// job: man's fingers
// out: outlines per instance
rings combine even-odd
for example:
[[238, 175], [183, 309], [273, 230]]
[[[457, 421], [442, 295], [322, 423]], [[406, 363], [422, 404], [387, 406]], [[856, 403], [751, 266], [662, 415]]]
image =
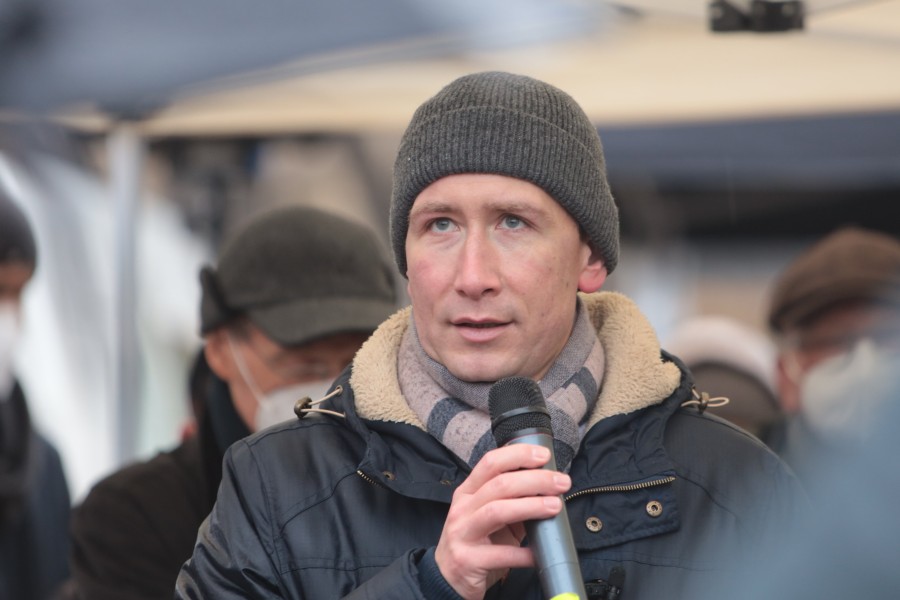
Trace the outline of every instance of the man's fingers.
[[526, 444], [515, 444], [489, 451], [454, 493], [450, 509], [434, 556], [444, 577], [457, 592], [466, 591], [462, 595], [483, 593], [485, 583], [512, 568], [534, 566], [531, 549], [519, 547], [524, 534], [523, 521], [549, 518], [559, 513], [562, 508], [561, 494], [570, 489], [571, 481], [567, 474], [540, 468], [547, 463], [551, 455], [549, 450], [541, 446]]
[[534, 566], [534, 557], [531, 549], [506, 545], [482, 545], [475, 547], [455, 547], [442, 554], [438, 553], [434, 556], [442, 573], [455, 572], [462, 572], [466, 573], [474, 571], [485, 573], [492, 571], [504, 571], [510, 568], [522, 568]]
[[545, 465], [550, 460], [550, 450], [541, 446], [530, 444], [512, 444], [489, 452], [482, 457], [466, 480], [458, 489], [464, 493], [473, 493], [501, 473], [523, 469], [537, 469]]
[[536, 520], [550, 518], [559, 513], [562, 507], [562, 500], [557, 496], [544, 496], [492, 501], [482, 506], [471, 515], [467, 524], [467, 538], [471, 541], [488, 537], [510, 524], [518, 523], [529, 520]]
[[[489, 482], [473, 495], [462, 495], [455, 497], [445, 525], [445, 533], [449, 539], [456, 540], [466, 545], [475, 545], [487, 543], [499, 532], [526, 521], [554, 517], [562, 508], [562, 501], [559, 495], [570, 486], [570, 481], [567, 475], [538, 469], [534, 469], [501, 474]], [[517, 545], [521, 538], [510, 537], [505, 543]]]
[[463, 540], [467, 543], [478, 543], [486, 541], [492, 534], [506, 527], [527, 520], [549, 518], [558, 513], [563, 506], [559, 497], [571, 487], [571, 480], [567, 474], [540, 468], [549, 457], [549, 452], [543, 447], [522, 444], [520, 448], [508, 447], [495, 450], [485, 455], [465, 483], [456, 490], [445, 527], [449, 529], [453, 539]]
[[570, 490], [571, 482], [570, 477], [566, 474], [559, 472], [540, 469], [529, 469], [503, 473], [490, 480], [475, 493], [482, 504], [494, 500], [525, 497], [530, 496], [556, 496]]

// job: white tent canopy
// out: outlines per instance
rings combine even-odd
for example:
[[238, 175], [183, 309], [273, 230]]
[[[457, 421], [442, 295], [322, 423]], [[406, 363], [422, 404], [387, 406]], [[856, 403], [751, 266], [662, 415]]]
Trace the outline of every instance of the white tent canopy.
[[[293, 65], [221, 83], [213, 89], [192, 89], [140, 125], [139, 130], [149, 136], [271, 134], [302, 131], [362, 131], [402, 129], [418, 104], [456, 76], [477, 70], [499, 69], [525, 73], [551, 82], [570, 92], [597, 123], [642, 123], [717, 120], [751, 117], [863, 112], [900, 109], [900, 1], [844, 2], [816, 13], [816, 2], [808, 2], [805, 30], [780, 33], [718, 33], [710, 31], [703, 3], [673, 0], [669, 2], [623, 2], [633, 10], [610, 13], [601, 31], [566, 41], [446, 59], [425, 59], [361, 65], [309, 74], [309, 64]], [[104, 129], [109, 123], [89, 110], [68, 113], [79, 126]], [[354, 62], [354, 57], [335, 57], [336, 64]]]

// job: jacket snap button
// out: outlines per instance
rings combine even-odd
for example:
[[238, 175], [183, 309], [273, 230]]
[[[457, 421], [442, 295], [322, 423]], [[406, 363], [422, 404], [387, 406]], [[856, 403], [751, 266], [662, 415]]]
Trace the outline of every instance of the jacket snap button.
[[596, 517], [589, 517], [586, 521], [586, 526], [589, 531], [594, 532], [598, 532], [602, 529], [603, 525], [602, 521]]
[[662, 514], [663, 508], [661, 503], [657, 500], [653, 500], [648, 502], [646, 506], [646, 511], [648, 515], [654, 518], [658, 517]]
[[394, 473], [389, 471], [383, 471], [382, 473], [385, 478], [390, 481], [392, 481], [396, 479], [396, 477]]

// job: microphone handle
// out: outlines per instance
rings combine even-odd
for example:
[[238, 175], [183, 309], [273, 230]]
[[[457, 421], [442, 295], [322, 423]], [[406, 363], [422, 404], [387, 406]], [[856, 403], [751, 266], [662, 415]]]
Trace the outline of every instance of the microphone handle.
[[[552, 518], [525, 521], [525, 526], [530, 546], [535, 556], [540, 583], [545, 596], [549, 600], [588, 600], [584, 585], [564, 500], [562, 510]], [[552, 436], [544, 433], [529, 433], [510, 440], [507, 444], [527, 443], [542, 446], [550, 450], [551, 458], [542, 468], [546, 470], [557, 471]]]

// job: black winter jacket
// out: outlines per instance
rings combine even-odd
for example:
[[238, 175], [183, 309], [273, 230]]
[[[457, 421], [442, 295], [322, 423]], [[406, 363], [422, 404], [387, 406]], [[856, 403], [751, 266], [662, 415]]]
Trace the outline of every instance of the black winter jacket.
[[[423, 554], [438, 541], [454, 489], [466, 478], [471, 469], [423, 429], [400, 396], [396, 375], [396, 350], [410, 315], [403, 310], [381, 326], [356, 357], [350, 377], [346, 374], [335, 383], [343, 389], [331, 408], [345, 414], [345, 418], [317, 415], [264, 431], [234, 445], [226, 457], [222, 484], [214, 511], [201, 528], [192, 559], [181, 569], [175, 598], [360, 598], [385, 600], [425, 598], [419, 586], [418, 565]], [[604, 293], [584, 297], [606, 353], [606, 373], [597, 406], [570, 470], [573, 486], [567, 497], [567, 509], [588, 590], [597, 598], [651, 600], [698, 597], [719, 583], [728, 566], [780, 541], [804, 497], [796, 480], [779, 459], [755, 438], [724, 421], [681, 406], [693, 398], [691, 378], [672, 358], [662, 354], [650, 325], [624, 295]], [[534, 569], [518, 570], [488, 592], [487, 598], [540, 598], [540, 588]]]
[[51, 597], [68, 576], [67, 554], [69, 543], [70, 496], [62, 463], [57, 449], [32, 426], [24, 391], [16, 382], [8, 398], [0, 398], [0, 600], [44, 600]]
[[250, 434], [234, 408], [227, 384], [211, 374], [199, 415], [198, 433], [171, 451], [163, 452], [149, 460], [128, 465], [98, 482], [80, 505], [75, 508], [72, 519], [72, 552], [70, 558], [72, 577], [63, 596], [66, 600], [171, 600], [175, 580], [182, 565], [191, 555], [199, 527], [211, 510], [222, 475], [221, 468], [224, 452], [235, 441]]

